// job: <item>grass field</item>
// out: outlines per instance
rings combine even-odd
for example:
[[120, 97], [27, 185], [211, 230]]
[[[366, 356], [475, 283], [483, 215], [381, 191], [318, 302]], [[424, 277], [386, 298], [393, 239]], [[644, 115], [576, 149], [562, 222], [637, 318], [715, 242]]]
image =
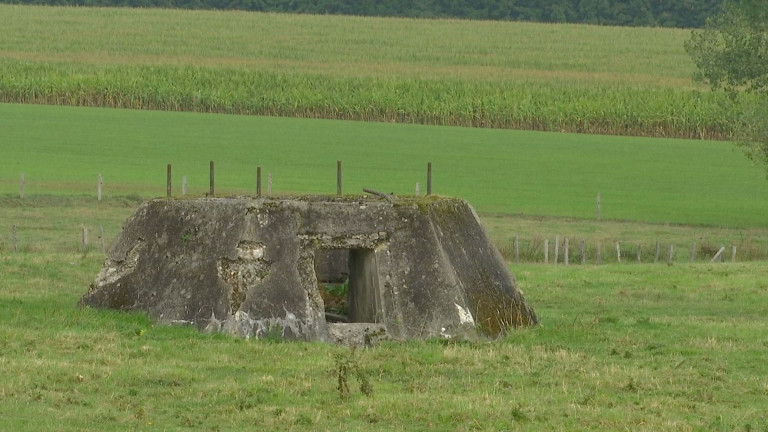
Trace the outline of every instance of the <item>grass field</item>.
[[[577, 131], [662, 136], [729, 137], [737, 111], [726, 100], [691, 83], [692, 64], [681, 48], [688, 31], [535, 24], [282, 15], [230, 12], [68, 8], [0, 5], [0, 101], [372, 120], [377, 123], [211, 114], [0, 104], [0, 430], [300, 430], [768, 431], [767, 326], [768, 185], [762, 173], [726, 142], [640, 138], [399, 124], [393, 122]], [[346, 194], [361, 193], [362, 187], [409, 195], [418, 181], [424, 191], [427, 160], [434, 163], [435, 193], [466, 198], [480, 211], [485, 226], [509, 259], [512, 238], [538, 242], [560, 236], [604, 242], [606, 266], [512, 264], [512, 270], [543, 325], [511, 333], [505, 340], [473, 343], [454, 341], [396, 342], [354, 353], [337, 346], [203, 335], [190, 328], [156, 326], [144, 315], [76, 308], [102, 263], [99, 227], [109, 243], [142, 198], [165, 195], [166, 164], [173, 163], [176, 197], [186, 174], [193, 197], [208, 191], [208, 162], [215, 160], [219, 195], [254, 193], [256, 165], [273, 174], [276, 193], [335, 193], [336, 161], [343, 159]], [[632, 252], [640, 242], [646, 252], [655, 241], [678, 246], [674, 265], [635, 264]], [[350, 375], [351, 397], [342, 399], [337, 388], [341, 361], [360, 366], [374, 390], [368, 398]], [[708, 264], [706, 255], [721, 244], [739, 246], [739, 263]], [[619, 240], [628, 259], [617, 265], [607, 251]], [[95, 200], [97, 174], [105, 177], [105, 200]], [[596, 194], [602, 197], [603, 222], [594, 222]], [[699, 263], [688, 263], [690, 243], [700, 246]], [[90, 228], [91, 248], [82, 250], [81, 228]], [[26, 174], [26, 198], [18, 198], [20, 173]], [[19, 252], [14, 252], [11, 225], [16, 225]]]
[[[31, 252], [0, 256], [0, 430], [228, 430], [246, 428], [277, 430], [602, 430], [699, 431], [768, 430], [767, 408], [768, 384], [764, 353], [768, 347], [766, 270], [764, 263], [711, 265], [566, 267], [531, 265], [513, 267], [529, 301], [535, 306], [543, 324], [538, 328], [515, 332], [503, 341], [480, 343], [423, 342], [393, 343], [351, 355], [346, 349], [322, 344], [249, 341], [200, 334], [190, 328], [156, 327], [144, 316], [76, 309], [75, 304], [99, 269], [100, 258], [95, 255]], [[346, 359], [360, 366], [373, 386], [372, 398], [363, 395], [350, 375], [352, 393], [346, 401], [339, 397], [337, 363]]]
[[753, 166], [727, 142], [653, 139], [392, 124], [199, 114], [0, 104], [1, 129], [0, 194], [18, 194], [21, 173], [25, 174], [27, 194], [95, 193], [98, 173], [105, 175], [105, 195], [165, 196], [166, 164], [173, 163], [176, 191], [180, 193], [182, 176], [187, 174], [191, 190], [196, 196], [208, 191], [209, 160], [216, 160], [218, 189], [223, 193], [254, 193], [256, 165], [274, 176], [274, 190], [283, 193], [336, 193], [336, 160], [344, 161], [345, 193], [362, 193], [363, 187], [401, 194], [413, 194], [417, 181], [425, 191], [427, 161], [433, 161], [435, 193], [467, 198], [480, 212], [595, 218], [597, 193], [601, 194], [603, 219], [660, 223], [705, 224], [732, 228], [765, 227], [768, 210], [768, 186], [760, 169]]
[[708, 92], [692, 82], [693, 65], [682, 46], [690, 31], [654, 28], [622, 28], [575, 25], [266, 14], [225, 11], [192, 11], [145, 9], [70, 8], [0, 5], [5, 24], [0, 30], [0, 101], [306, 117], [649, 136], [731, 138], [741, 108], [722, 94]]
[[236, 11], [187, 11], [181, 10], [44, 7], [2, 4], [0, 9], [7, 22], [0, 35], [4, 58], [49, 62], [75, 62], [91, 64], [121, 64], [233, 66], [238, 68], [303, 73], [309, 69], [331, 75], [386, 78], [397, 75], [412, 78], [451, 78], [480, 79], [493, 82], [515, 80], [549, 81], [554, 74], [593, 84], [631, 84], [647, 87], [692, 88], [691, 75], [695, 67], [681, 46], [691, 31], [659, 28], [625, 28], [579, 25], [560, 25], [485, 21], [431, 20], [255, 13]]

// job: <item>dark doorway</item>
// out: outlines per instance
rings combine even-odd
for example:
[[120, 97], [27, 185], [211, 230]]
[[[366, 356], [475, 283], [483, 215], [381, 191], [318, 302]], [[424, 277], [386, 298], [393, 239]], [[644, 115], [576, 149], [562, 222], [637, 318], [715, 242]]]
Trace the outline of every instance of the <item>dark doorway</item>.
[[318, 249], [315, 254], [315, 270], [318, 282], [318, 287], [325, 303], [326, 319], [330, 322], [373, 323], [380, 322], [381, 309], [379, 299], [379, 292], [378, 275], [375, 252], [371, 249], [354, 248], [356, 249]]

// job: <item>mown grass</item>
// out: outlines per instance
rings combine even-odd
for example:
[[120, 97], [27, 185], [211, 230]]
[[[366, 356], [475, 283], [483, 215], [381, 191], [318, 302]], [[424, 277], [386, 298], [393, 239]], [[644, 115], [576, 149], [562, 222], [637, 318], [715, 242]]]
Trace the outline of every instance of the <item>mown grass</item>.
[[768, 345], [765, 317], [768, 292], [764, 264], [647, 266], [560, 267], [536, 265], [513, 266], [520, 284], [542, 320], [541, 327], [515, 332], [502, 341], [472, 344], [447, 341], [392, 343], [358, 353], [356, 360], [373, 385], [373, 397], [364, 396], [350, 377], [351, 397], [342, 400], [337, 389], [336, 359], [347, 349], [322, 344], [280, 343], [203, 335], [189, 328], [155, 326], [143, 315], [80, 309], [74, 306], [101, 265], [97, 256], [44, 252], [1, 255], [0, 265], [0, 430], [168, 430], [179, 429], [224, 430], [250, 428], [277, 430], [611, 430], [698, 431], [767, 430], [765, 401], [768, 391], [763, 353]]
[[650, 136], [701, 138], [731, 138], [739, 116], [739, 106], [721, 94], [711, 93], [692, 83], [693, 65], [681, 46], [689, 31], [652, 28], [619, 28], [573, 25], [264, 14], [243, 12], [65, 8], [1, 5], [0, 9], [9, 24], [0, 29], [0, 101], [341, 119]]
[[104, 176], [105, 196], [165, 196], [166, 164], [173, 163], [175, 195], [180, 196], [182, 175], [188, 176], [190, 192], [197, 197], [208, 191], [209, 161], [216, 161], [217, 185], [220, 194], [254, 193], [257, 165], [263, 168], [265, 190], [267, 173], [272, 173], [275, 193], [336, 193], [336, 160], [343, 160], [345, 193], [360, 194], [363, 187], [404, 195], [413, 194], [417, 183], [426, 191], [426, 162], [433, 161], [434, 193], [466, 198], [481, 212], [595, 219], [597, 193], [601, 194], [603, 220], [628, 220], [658, 223], [704, 224], [731, 227], [765, 227], [768, 210], [768, 186], [759, 168], [753, 166], [727, 142], [654, 139], [408, 125], [298, 119], [0, 104], [0, 115], [4, 120], [0, 135], [0, 194], [18, 195], [21, 172], [25, 174], [27, 195], [84, 194], [95, 196], [98, 173]]

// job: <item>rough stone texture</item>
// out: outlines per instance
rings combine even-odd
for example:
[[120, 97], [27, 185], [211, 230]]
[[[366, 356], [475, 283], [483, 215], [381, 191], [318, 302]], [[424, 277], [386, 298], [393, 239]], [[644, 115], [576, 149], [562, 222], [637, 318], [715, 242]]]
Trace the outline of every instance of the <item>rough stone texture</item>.
[[386, 328], [384, 324], [376, 323], [350, 323], [348, 324], [328, 323], [328, 341], [335, 344], [353, 347], [368, 347], [378, 345], [381, 341], [390, 339], [386, 332]]
[[[81, 300], [81, 305], [126, 310], [144, 310], [161, 323], [188, 323], [206, 331], [220, 331], [243, 337], [270, 337], [341, 342], [344, 323], [330, 334], [318, 285], [319, 268], [331, 268], [320, 278], [328, 280], [349, 274], [349, 318], [352, 323], [380, 323], [391, 338], [449, 337], [478, 329], [487, 334], [498, 335], [513, 327], [536, 324], [536, 315], [526, 303], [503, 259], [488, 239], [472, 207], [463, 200], [433, 197], [399, 198], [392, 203], [368, 197], [342, 197], [249, 198], [239, 197], [184, 200], [155, 200], [144, 203], [128, 221], [113, 246], [99, 275]], [[331, 263], [318, 265], [315, 261], [325, 259]]]

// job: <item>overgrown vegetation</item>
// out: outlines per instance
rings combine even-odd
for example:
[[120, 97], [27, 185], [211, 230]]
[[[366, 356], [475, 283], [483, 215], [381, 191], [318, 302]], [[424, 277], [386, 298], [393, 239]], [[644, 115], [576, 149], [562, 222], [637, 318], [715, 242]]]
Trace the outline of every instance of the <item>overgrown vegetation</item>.
[[347, 353], [339, 352], [334, 355], [335, 367], [335, 372], [337, 383], [337, 390], [341, 399], [346, 400], [350, 398], [350, 376], [354, 377], [358, 382], [360, 391], [364, 396], [373, 397], [374, 390], [370, 380], [368, 374], [360, 363], [360, 358], [355, 348], [351, 348]]

